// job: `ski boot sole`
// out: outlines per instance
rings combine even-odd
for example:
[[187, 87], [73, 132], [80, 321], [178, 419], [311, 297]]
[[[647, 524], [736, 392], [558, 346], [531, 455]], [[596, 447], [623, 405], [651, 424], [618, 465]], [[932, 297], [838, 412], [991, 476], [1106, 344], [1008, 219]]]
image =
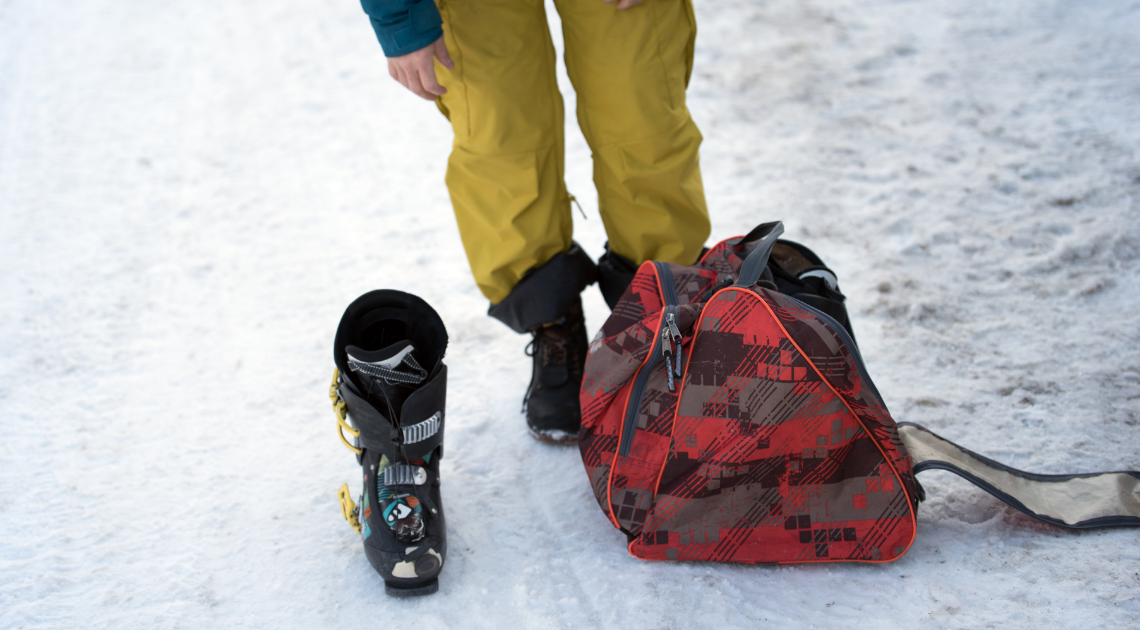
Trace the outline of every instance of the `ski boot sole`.
[[400, 598], [407, 598], [423, 596], [433, 594], [438, 591], [438, 578], [434, 578], [422, 586], [414, 587], [401, 587], [385, 583], [385, 591], [388, 596]]

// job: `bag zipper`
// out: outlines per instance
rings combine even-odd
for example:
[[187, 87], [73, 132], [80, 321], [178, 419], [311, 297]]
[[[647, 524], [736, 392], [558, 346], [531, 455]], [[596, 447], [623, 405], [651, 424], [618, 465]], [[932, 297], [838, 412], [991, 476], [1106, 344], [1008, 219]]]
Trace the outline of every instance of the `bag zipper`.
[[654, 261], [665, 305], [658, 330], [646, 361], [634, 381], [627, 404], [617, 455], [623, 457], [628, 456], [642, 399], [647, 386], [648, 378], [661, 359], [665, 359], [670, 393], [675, 390], [675, 380], [681, 376], [681, 346], [682, 336], [676, 322], [679, 298], [674, 285], [673, 274], [667, 264]]
[[[846, 330], [832, 317], [817, 309], [790, 296], [786, 296], [794, 303], [820, 318], [836, 332], [847, 346], [853, 358], [860, 377], [867, 385], [879, 400], [885, 413], [890, 414], [881, 395], [870, 378], [862, 359], [860, 350]], [[900, 472], [887, 454], [880, 445], [875, 445], [902, 485], [903, 494], [907, 497], [908, 505], [913, 520], [917, 523], [916, 508], [918, 500], [907, 490], [906, 485]], [[924, 496], [925, 492], [921, 489], [912, 467], [911, 479], [914, 484], [916, 495], [920, 493]], [[872, 434], [864, 421], [856, 416], [861, 427], [870, 435]]]
[[867, 384], [878, 399], [882, 402], [884, 410], [886, 410], [885, 402], [873, 382], [870, 378], [857, 345], [844, 328], [833, 318], [822, 311], [795, 298], [785, 294], [780, 294], [792, 301], [797, 305], [823, 320], [837, 333], [848, 348], [854, 360], [862, 380]]
[[[671, 311], [667, 310], [664, 314], [665, 321], [661, 328], [662, 356], [665, 360], [665, 369], [669, 393], [675, 393], [675, 380], [681, 377], [681, 365], [682, 353], [681, 346], [683, 338], [676, 323], [676, 308]], [[675, 359], [675, 364], [671, 361], [671, 357]]]
[[[628, 401], [617, 456], [628, 456], [641, 403], [650, 375], [660, 361], [665, 360], [669, 391], [675, 392], [676, 380], [682, 377], [682, 359], [681, 342], [683, 338], [676, 322], [679, 299], [674, 284], [673, 274], [668, 264], [655, 261], [665, 306], [657, 334], [646, 361], [634, 381]], [[848, 347], [861, 378], [881, 402], [883, 398], [869, 376], [858, 347], [848, 333], [835, 319], [818, 309], [787, 295], [781, 294], [828, 324]]]
[[[677, 325], [677, 313], [679, 306], [679, 297], [676, 292], [673, 275], [668, 264], [661, 262], [655, 262], [659, 277], [666, 308], [663, 314], [664, 323], [662, 327], [662, 354], [666, 361], [666, 372], [668, 384], [668, 389], [672, 394], [675, 390], [675, 379], [680, 378], [682, 374], [682, 357], [681, 346], [683, 337]], [[671, 366], [669, 359], [671, 355], [674, 360]]]

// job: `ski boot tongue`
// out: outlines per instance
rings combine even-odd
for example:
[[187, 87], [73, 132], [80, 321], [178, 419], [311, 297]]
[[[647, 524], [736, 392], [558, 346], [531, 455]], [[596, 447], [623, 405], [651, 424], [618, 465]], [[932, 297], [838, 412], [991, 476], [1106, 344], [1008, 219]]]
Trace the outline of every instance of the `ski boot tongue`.
[[370, 403], [382, 411], [387, 411], [392, 414], [392, 421], [399, 423], [399, 412], [406, 398], [414, 389], [425, 381], [428, 375], [426, 370], [420, 366], [414, 355], [415, 349], [411, 341], [401, 341], [379, 350], [367, 351], [351, 345], [346, 347], [349, 369], [364, 388]]

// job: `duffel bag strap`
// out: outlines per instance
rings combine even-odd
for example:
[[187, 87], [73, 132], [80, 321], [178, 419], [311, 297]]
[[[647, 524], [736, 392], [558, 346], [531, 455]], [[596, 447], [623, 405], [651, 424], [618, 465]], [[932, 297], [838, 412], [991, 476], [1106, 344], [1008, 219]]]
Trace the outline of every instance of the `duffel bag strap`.
[[784, 232], [783, 223], [778, 221], [760, 225], [746, 236], [741, 242], [746, 242], [755, 238], [760, 239], [752, 249], [743, 262], [737, 281], [733, 286], [747, 288], [756, 284], [767, 266], [768, 260], [779, 237]]
[[1140, 526], [1140, 473], [1131, 471], [1054, 475], [1035, 474], [1014, 469], [967, 450], [913, 423], [897, 423], [899, 435], [911, 457], [914, 473], [935, 469], [947, 470], [961, 476], [1007, 504], [1038, 520], [1068, 529], [1084, 529], [1119, 526]]

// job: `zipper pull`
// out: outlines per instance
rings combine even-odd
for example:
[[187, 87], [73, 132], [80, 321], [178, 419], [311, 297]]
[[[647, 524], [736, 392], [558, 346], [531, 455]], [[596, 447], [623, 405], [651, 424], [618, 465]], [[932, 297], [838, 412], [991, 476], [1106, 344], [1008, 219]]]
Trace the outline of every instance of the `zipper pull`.
[[674, 340], [682, 337], [681, 333], [676, 322], [676, 317], [674, 313], [668, 313], [666, 316], [666, 320], [668, 327], [668, 331]]
[[669, 313], [667, 316], [668, 329], [671, 336], [676, 345], [674, 374], [678, 378], [682, 376], [682, 360], [681, 362], [683, 337], [676, 323], [676, 318], [674, 313]]
[[667, 379], [668, 388], [671, 393], [675, 391], [674, 375], [672, 365], [672, 342], [670, 332], [667, 326], [662, 326], [661, 345]]

